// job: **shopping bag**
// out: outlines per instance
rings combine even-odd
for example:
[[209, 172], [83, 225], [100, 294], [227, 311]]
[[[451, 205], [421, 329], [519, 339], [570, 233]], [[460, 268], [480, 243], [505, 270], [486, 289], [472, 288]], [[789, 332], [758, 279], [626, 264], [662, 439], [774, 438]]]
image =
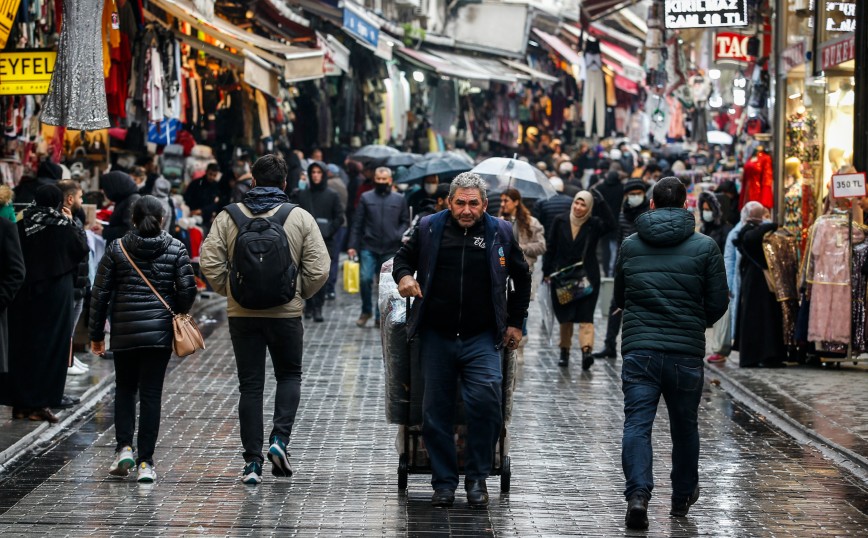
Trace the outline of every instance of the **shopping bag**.
[[543, 335], [550, 346], [552, 343], [552, 337], [555, 321], [550, 286], [548, 282], [543, 281], [540, 285], [537, 292], [537, 299], [540, 309], [542, 317]]
[[360, 265], [358, 262], [351, 260], [345, 260], [343, 266], [343, 287], [345, 292], [351, 294], [357, 294], [360, 290]]

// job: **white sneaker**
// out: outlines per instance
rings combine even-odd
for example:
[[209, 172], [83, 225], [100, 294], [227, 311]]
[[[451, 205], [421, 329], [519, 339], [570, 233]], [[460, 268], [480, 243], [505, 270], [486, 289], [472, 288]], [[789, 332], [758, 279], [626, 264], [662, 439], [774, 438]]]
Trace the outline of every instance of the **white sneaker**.
[[67, 375], [77, 376], [80, 375], [84, 375], [88, 373], [88, 370], [81, 367], [74, 363], [72, 366], [68, 367]]
[[79, 359], [77, 357], [73, 356], [73, 365], [83, 369], [88, 371], [91, 367]]
[[116, 457], [109, 470], [109, 474], [116, 476], [126, 477], [131, 469], [135, 466], [135, 460], [133, 454], [133, 449], [129, 446], [124, 446], [116, 455]]
[[137, 481], [140, 483], [151, 483], [155, 482], [157, 476], [153, 465], [146, 462], [139, 463], [138, 470]]

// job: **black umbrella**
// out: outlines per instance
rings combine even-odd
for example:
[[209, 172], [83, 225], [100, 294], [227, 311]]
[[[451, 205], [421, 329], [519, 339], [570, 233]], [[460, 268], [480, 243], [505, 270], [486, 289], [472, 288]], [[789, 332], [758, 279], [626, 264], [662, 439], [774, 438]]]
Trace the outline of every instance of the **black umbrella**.
[[381, 164], [384, 162], [390, 157], [401, 154], [400, 150], [384, 145], [367, 145], [358, 150], [350, 156], [351, 159], [365, 164]]
[[420, 180], [427, 176], [436, 175], [442, 180], [462, 172], [470, 170], [473, 166], [472, 162], [468, 163], [465, 158], [455, 154], [446, 153], [445, 156], [429, 158], [410, 167], [407, 173], [400, 178], [397, 182], [407, 183]]
[[387, 157], [383, 164], [388, 167], [392, 168], [402, 166], [408, 167], [415, 164], [424, 158], [423, 156], [415, 153], [400, 152], [398, 154]]

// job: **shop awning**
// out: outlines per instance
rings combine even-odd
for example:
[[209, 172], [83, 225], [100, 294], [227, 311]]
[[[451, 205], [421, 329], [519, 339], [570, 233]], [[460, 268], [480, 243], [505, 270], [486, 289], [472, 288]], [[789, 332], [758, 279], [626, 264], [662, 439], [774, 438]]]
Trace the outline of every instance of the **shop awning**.
[[498, 61], [484, 58], [472, 57], [460, 54], [451, 53], [438, 50], [426, 52], [436, 55], [451, 64], [472, 71], [487, 75], [489, 80], [505, 83], [512, 83], [522, 80], [531, 80], [527, 74], [520, 72], [516, 72]]
[[594, 21], [605, 17], [638, 3], [643, 0], [584, 0], [581, 4], [581, 11], [589, 20]]
[[524, 72], [528, 74], [532, 80], [535, 80], [539, 82], [551, 83], [555, 83], [560, 80], [556, 77], [552, 76], [535, 69], [531, 67], [516, 61], [507, 59], [501, 59], [502, 62], [511, 68], [515, 70]]
[[406, 59], [412, 63], [434, 71], [442, 75], [468, 80], [483, 81], [490, 81], [491, 77], [488, 73], [482, 70], [476, 70], [453, 64], [442, 58], [429, 53], [412, 49], [405, 47], [397, 47], [397, 52]]
[[559, 38], [555, 36], [534, 27], [534, 32], [545, 44], [556, 52], [565, 60], [571, 64], [582, 64], [584, 59], [566, 43]]

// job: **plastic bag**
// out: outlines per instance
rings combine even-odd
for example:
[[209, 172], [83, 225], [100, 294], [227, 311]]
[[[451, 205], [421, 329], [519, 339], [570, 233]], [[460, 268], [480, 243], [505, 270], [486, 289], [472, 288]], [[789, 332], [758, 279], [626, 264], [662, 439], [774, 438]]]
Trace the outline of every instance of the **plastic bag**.
[[349, 259], [344, 261], [343, 268], [343, 288], [346, 293], [353, 294], [359, 293], [360, 289], [360, 264], [357, 262]]
[[382, 265], [380, 273], [378, 303], [381, 315], [381, 323], [380, 327], [386, 379], [386, 417], [388, 422], [394, 424], [407, 424], [409, 420], [411, 397], [412, 374], [410, 346], [407, 337], [407, 300], [399, 295], [397, 285], [391, 275], [393, 260], [388, 260]]
[[552, 343], [552, 337], [555, 323], [555, 319], [550, 288], [550, 283], [543, 281], [540, 285], [537, 294], [537, 299], [542, 316], [543, 334], [550, 346]]

